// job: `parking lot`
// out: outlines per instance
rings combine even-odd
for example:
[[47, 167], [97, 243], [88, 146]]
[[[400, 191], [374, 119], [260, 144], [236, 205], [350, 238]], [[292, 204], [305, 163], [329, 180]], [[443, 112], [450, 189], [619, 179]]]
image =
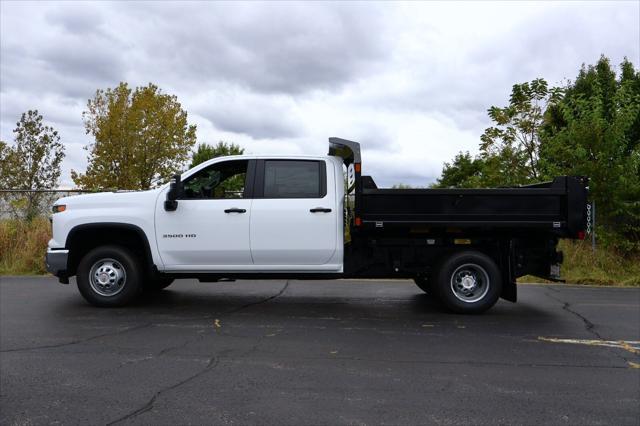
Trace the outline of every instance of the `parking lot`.
[[521, 285], [518, 304], [501, 301], [489, 313], [477, 316], [460, 316], [446, 313], [409, 281], [244, 281], [206, 284], [191, 280], [178, 281], [166, 290], [132, 307], [100, 310], [86, 304], [73, 285], [63, 286], [52, 278], [0, 277], [0, 423], [5, 424], [330, 424], [595, 424], [638, 425], [640, 421], [640, 289], [583, 287], [560, 285]]

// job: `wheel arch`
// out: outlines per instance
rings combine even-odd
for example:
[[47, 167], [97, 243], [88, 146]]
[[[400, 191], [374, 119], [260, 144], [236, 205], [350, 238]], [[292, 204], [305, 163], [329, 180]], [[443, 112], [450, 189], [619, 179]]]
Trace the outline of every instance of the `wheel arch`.
[[68, 233], [65, 243], [65, 248], [69, 250], [69, 255], [68, 266], [69, 276], [75, 275], [78, 264], [83, 256], [90, 250], [103, 245], [119, 245], [130, 249], [141, 257], [145, 264], [145, 268], [149, 273], [153, 273], [156, 269], [154, 262], [150, 244], [147, 235], [139, 226], [128, 223], [112, 222], [95, 222], [75, 226]]

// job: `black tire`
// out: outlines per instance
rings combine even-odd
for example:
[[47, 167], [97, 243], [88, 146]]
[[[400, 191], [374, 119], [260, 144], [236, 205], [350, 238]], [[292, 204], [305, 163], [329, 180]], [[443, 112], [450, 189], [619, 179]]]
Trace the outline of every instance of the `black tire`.
[[173, 278], [159, 277], [153, 278], [148, 278], [145, 284], [145, 291], [150, 292], [158, 292], [166, 288], [172, 284], [174, 280]]
[[425, 276], [418, 276], [414, 278], [414, 282], [424, 293], [429, 294], [433, 294], [433, 291], [430, 286], [430, 280]]
[[438, 297], [445, 307], [456, 313], [471, 314], [482, 313], [494, 306], [500, 296], [502, 288], [502, 279], [499, 269], [494, 261], [488, 256], [478, 251], [466, 251], [456, 253], [445, 259], [433, 273], [433, 287]]
[[82, 296], [90, 303], [96, 306], [107, 307], [123, 306], [135, 300], [141, 293], [143, 289], [143, 263], [127, 249], [119, 246], [110, 245], [95, 248], [86, 254], [81, 260], [77, 269], [77, 286]]

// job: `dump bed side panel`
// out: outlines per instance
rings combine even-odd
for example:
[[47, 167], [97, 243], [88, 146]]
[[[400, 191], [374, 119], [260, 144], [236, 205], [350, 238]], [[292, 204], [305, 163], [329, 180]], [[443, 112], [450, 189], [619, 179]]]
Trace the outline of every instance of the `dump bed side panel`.
[[364, 227], [377, 227], [419, 225], [427, 225], [435, 227], [493, 227], [518, 229], [529, 228], [542, 228], [560, 236], [573, 236], [584, 228], [585, 219], [586, 191], [584, 183], [577, 178], [561, 177], [548, 184], [529, 187], [492, 189], [363, 189], [360, 213]]
[[363, 197], [362, 215], [363, 221], [376, 220], [410, 222], [446, 223], [461, 222], [484, 222], [488, 223], [501, 222], [529, 222], [527, 223], [561, 221], [566, 218], [562, 213], [563, 197], [556, 195], [540, 194], [532, 195], [504, 194], [496, 195], [474, 194], [459, 195], [447, 194], [420, 194], [399, 196], [383, 194], [369, 194], [365, 193]]

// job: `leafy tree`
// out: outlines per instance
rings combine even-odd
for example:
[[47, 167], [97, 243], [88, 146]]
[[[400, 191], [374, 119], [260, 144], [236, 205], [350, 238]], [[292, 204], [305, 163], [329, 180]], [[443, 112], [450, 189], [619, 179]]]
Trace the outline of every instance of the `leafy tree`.
[[9, 157], [10, 151], [9, 147], [6, 142], [0, 140], [0, 188], [4, 189], [6, 184], [4, 180], [8, 177], [10, 168], [9, 167]]
[[192, 153], [192, 157], [190, 167], [191, 168], [208, 160], [221, 156], [240, 155], [244, 154], [244, 149], [233, 143], [227, 143], [220, 140], [215, 146], [205, 143], [199, 144], [197, 150]]
[[[10, 189], [33, 190], [44, 190], [56, 187], [61, 173], [61, 163], [64, 157], [64, 147], [56, 130], [43, 124], [43, 117], [35, 110], [30, 110], [22, 115], [14, 130], [14, 146], [9, 146], [4, 142], [0, 142], [0, 187]], [[11, 195], [6, 197], [13, 212], [17, 216], [30, 221], [42, 211], [43, 205], [48, 198], [46, 194], [34, 192], [26, 192], [21, 194]]]
[[601, 241], [614, 246], [627, 253], [640, 252], [640, 73], [627, 58], [621, 63], [619, 76], [606, 57], [602, 56], [595, 65], [583, 66], [574, 82], [568, 82], [565, 87], [549, 89], [543, 79], [513, 86], [509, 106], [503, 108], [491, 107], [488, 114], [496, 125], [487, 129], [481, 137], [480, 156], [476, 158], [460, 153], [451, 164], [446, 163], [441, 177], [434, 187], [498, 186], [520, 184], [538, 180], [547, 180], [559, 175], [584, 175], [590, 177], [590, 198], [596, 202]]
[[491, 164], [488, 169], [493, 173], [493, 178], [488, 178], [488, 184], [494, 184], [496, 180], [508, 184], [525, 183], [538, 180], [541, 176], [539, 161], [540, 138], [539, 131], [544, 122], [544, 114], [547, 104], [555, 102], [559, 98], [561, 93], [556, 89], [549, 90], [547, 82], [542, 77], [532, 81], [514, 85], [508, 106], [501, 108], [493, 106], [488, 110], [489, 116], [496, 125], [486, 129], [481, 138], [480, 150], [482, 158]]
[[482, 174], [484, 167], [484, 162], [480, 157], [473, 158], [469, 152], [459, 152], [451, 163], [444, 163], [442, 175], [432, 187], [437, 188], [462, 188], [483, 187]]
[[590, 177], [590, 198], [596, 201], [598, 220], [604, 227], [601, 231], [601, 236], [609, 237], [610, 242], [627, 251], [640, 249], [640, 138], [640, 75], [626, 59], [621, 65], [621, 77], [617, 77], [607, 58], [603, 56], [595, 66], [583, 67], [575, 82], [567, 84], [564, 98], [551, 108], [548, 122], [541, 133], [544, 140], [540, 153], [542, 166], [549, 177], [562, 174], [583, 175]]
[[486, 129], [481, 137], [479, 156], [473, 157], [468, 153], [459, 153], [451, 163], [444, 163], [442, 175], [432, 187], [459, 187], [463, 188], [478, 187], [513, 186], [540, 180], [541, 176], [539, 157], [541, 142], [539, 130], [545, 122], [547, 105], [552, 105], [560, 99], [562, 92], [558, 89], [549, 89], [546, 80], [539, 78], [532, 81], [513, 85], [509, 105], [504, 107], [491, 106], [488, 110], [488, 114], [494, 125]]
[[111, 188], [144, 190], [161, 184], [170, 176], [180, 170], [188, 159], [189, 153], [196, 140], [196, 126], [187, 124], [187, 115], [174, 95], [165, 94], [156, 86], [152, 84], [132, 90], [126, 83], [122, 82], [115, 88], [97, 91], [94, 97], [88, 101], [87, 110], [82, 113], [86, 132], [94, 137], [95, 142], [84, 149], [89, 150], [89, 165], [84, 175], [72, 170], [72, 178], [79, 187], [90, 189]]

